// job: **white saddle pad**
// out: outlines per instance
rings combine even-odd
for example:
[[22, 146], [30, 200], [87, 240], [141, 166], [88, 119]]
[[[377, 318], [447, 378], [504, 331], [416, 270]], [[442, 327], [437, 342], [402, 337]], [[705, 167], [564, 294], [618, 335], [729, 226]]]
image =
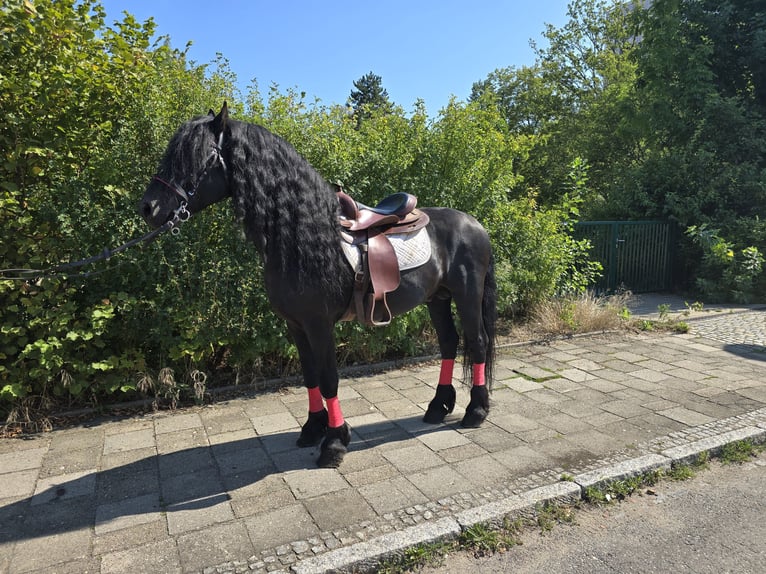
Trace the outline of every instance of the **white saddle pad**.
[[[402, 271], [419, 267], [431, 259], [431, 243], [425, 227], [418, 231], [414, 233], [391, 234], [387, 236], [392, 245], [397, 257], [399, 268]], [[358, 270], [360, 265], [361, 258], [359, 248], [349, 244], [341, 239], [341, 244], [347, 259], [354, 270]]]

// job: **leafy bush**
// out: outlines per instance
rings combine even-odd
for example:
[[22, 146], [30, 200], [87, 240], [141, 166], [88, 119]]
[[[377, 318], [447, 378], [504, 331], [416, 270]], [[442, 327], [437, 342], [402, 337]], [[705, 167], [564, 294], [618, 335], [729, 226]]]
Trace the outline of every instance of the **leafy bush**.
[[762, 272], [764, 259], [757, 247], [751, 246], [735, 251], [735, 245], [727, 241], [719, 235], [719, 230], [709, 228], [706, 224], [698, 226], [690, 226], [685, 233], [702, 251], [701, 265], [695, 282], [700, 294], [712, 301], [733, 301], [747, 303], [762, 293], [761, 285], [758, 280], [762, 278]]

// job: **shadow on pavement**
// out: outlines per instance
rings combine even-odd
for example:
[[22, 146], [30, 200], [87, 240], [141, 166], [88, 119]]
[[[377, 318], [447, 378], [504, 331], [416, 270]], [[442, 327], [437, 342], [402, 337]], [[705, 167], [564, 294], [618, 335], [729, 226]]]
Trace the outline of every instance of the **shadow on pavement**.
[[[163, 513], [187, 511], [203, 511], [231, 499], [229, 492], [254, 485], [272, 475], [290, 471], [317, 470], [317, 480], [323, 480], [323, 472], [314, 465], [319, 452], [319, 446], [300, 449], [295, 444], [298, 432], [288, 431], [215, 445], [194, 447], [170, 453], [147, 456], [113, 468], [87, 473], [58, 483], [55, 477], [40, 477], [39, 482], [50, 485], [32, 495], [0, 508], [0, 545], [17, 541], [44, 537], [94, 527], [96, 532], [118, 530], [117, 522], [131, 516], [146, 515], [148, 521]], [[362, 451], [382, 444], [412, 439], [414, 435], [453, 430], [451, 425], [424, 425], [418, 416], [391, 421], [383, 421], [352, 428], [350, 451]]]

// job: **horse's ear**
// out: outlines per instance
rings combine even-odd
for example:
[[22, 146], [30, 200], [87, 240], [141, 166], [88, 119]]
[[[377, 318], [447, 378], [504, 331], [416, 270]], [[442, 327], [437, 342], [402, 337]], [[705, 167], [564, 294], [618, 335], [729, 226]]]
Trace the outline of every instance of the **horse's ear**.
[[221, 136], [227, 128], [228, 118], [228, 110], [227, 103], [225, 100], [223, 104], [220, 113], [213, 118], [213, 125], [212, 125], [214, 133], [217, 137]]
[[210, 108], [208, 114], [209, 117], [215, 117], [215, 113], [212, 108]]

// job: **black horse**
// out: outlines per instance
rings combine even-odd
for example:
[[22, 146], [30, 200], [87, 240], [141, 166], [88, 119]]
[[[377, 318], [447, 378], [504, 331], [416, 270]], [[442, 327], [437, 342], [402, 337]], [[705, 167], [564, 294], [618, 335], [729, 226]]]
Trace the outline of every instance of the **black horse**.
[[[162, 160], [138, 207], [145, 221], [154, 228], [182, 220], [216, 202], [230, 197], [248, 238], [254, 242], [263, 262], [265, 287], [274, 310], [285, 319], [298, 350], [309, 399], [309, 413], [296, 445], [313, 446], [323, 440], [318, 466], [338, 467], [350, 441], [349, 427], [344, 421], [337, 398], [338, 380], [333, 326], [349, 307], [356, 277], [342, 250], [337, 192], [289, 143], [259, 126], [230, 119], [225, 102], [220, 111], [185, 122], [172, 138]], [[437, 333], [442, 360], [439, 384], [423, 420], [440, 424], [455, 405], [455, 390], [451, 382], [459, 338], [450, 306], [454, 300], [464, 332], [464, 372], [472, 382], [470, 401], [461, 425], [477, 428], [488, 415], [495, 333], [496, 297], [493, 258], [488, 234], [474, 218], [462, 212], [445, 208], [422, 209], [431, 218], [426, 228], [432, 247], [432, 258], [422, 266], [402, 272], [399, 286], [386, 297], [392, 315], [399, 315], [425, 302]]]

